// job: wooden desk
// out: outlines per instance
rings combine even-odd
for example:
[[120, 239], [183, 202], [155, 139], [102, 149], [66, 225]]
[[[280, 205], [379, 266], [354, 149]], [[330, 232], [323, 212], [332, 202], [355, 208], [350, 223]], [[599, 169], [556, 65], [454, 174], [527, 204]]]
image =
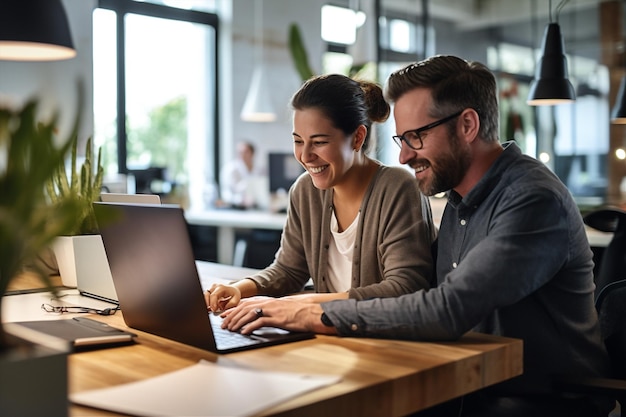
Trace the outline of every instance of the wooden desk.
[[[402, 416], [463, 395], [522, 374], [522, 340], [470, 333], [457, 342], [433, 343], [326, 336], [318, 336], [314, 339], [224, 355], [219, 355], [133, 329], [139, 335], [138, 344], [71, 354], [69, 358], [69, 389], [71, 393], [123, 384], [156, 376], [192, 365], [203, 359], [220, 364], [275, 371], [314, 373], [340, 375], [342, 379], [339, 383], [302, 395], [265, 411], [259, 416]], [[70, 416], [113, 416], [117, 414], [71, 404]], [[213, 267], [216, 276], [231, 272], [238, 275], [240, 268], [203, 262], [203, 267], [209, 270]], [[120, 328], [125, 328], [122, 312], [112, 316], [92, 316], [95, 320], [100, 320]], [[15, 287], [23, 288], [19, 281]]]
[[[40, 277], [34, 272], [30, 270], [24, 270], [17, 279], [12, 280], [8, 287], [9, 294], [13, 291], [17, 292], [43, 288], [45, 287], [44, 283]], [[61, 277], [57, 275], [58, 276], [49, 276], [51, 286], [58, 287], [62, 287], [62, 282]]]
[[[137, 345], [72, 354], [69, 359], [70, 393], [136, 381], [186, 367], [204, 359], [220, 364], [240, 366], [264, 370], [342, 375], [342, 382], [306, 394], [265, 411], [261, 416], [321, 416], [325, 415], [378, 416], [401, 416], [465, 394], [513, 377], [522, 373], [522, 341], [480, 334], [469, 334], [455, 343], [427, 343], [317, 336], [316, 339], [224, 355], [218, 355], [138, 331], [140, 337]], [[70, 411], [70, 416], [99, 415], [106, 416], [115, 414], [73, 405]], [[94, 318], [125, 328], [121, 315]]]

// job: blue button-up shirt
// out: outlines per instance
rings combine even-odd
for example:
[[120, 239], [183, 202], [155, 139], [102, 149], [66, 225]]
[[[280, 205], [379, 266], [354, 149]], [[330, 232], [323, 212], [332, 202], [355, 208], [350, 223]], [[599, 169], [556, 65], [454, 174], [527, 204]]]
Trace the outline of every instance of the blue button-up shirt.
[[428, 291], [422, 291], [396, 298], [361, 301], [346, 300], [323, 303], [322, 307], [341, 335], [395, 338], [418, 340], [454, 340], [470, 330], [524, 339], [524, 375], [509, 384], [515, 392], [548, 392], [551, 374], [595, 375], [605, 373], [608, 368], [608, 358], [601, 342], [594, 303], [593, 262], [581, 215], [567, 188], [547, 167], [535, 159], [524, 155], [513, 142], [503, 144], [504, 150], [476, 186], [464, 197], [451, 190], [442, 219], [438, 241], [436, 266], [438, 286]]

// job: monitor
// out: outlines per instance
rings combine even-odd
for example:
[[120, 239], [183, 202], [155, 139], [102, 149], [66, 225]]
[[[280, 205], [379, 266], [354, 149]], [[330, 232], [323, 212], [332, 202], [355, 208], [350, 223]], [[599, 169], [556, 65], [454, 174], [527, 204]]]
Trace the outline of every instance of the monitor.
[[304, 172], [304, 168], [300, 164], [294, 157], [293, 153], [287, 152], [269, 152], [269, 184], [270, 192], [274, 193], [280, 189], [287, 191], [298, 177]]

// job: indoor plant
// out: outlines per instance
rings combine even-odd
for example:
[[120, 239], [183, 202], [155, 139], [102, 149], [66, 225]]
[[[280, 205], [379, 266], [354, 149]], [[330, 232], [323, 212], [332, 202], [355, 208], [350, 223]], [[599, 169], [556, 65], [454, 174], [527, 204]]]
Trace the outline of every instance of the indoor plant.
[[101, 280], [111, 279], [106, 256], [94, 214], [92, 203], [98, 200], [101, 190], [104, 170], [101, 164], [101, 147], [98, 151], [97, 162], [94, 167], [92, 160], [94, 154], [92, 140], [88, 138], [85, 149], [85, 158], [79, 172], [77, 168], [77, 136], [73, 136], [72, 141], [72, 146], [69, 172], [66, 168], [64, 163], [60, 165], [46, 184], [46, 193], [50, 202], [54, 205], [62, 204], [68, 199], [79, 202], [80, 212], [76, 219], [74, 228], [67, 233], [55, 239], [52, 246], [59, 272], [64, 285], [70, 287], [77, 287], [77, 277], [83, 274], [93, 274], [98, 270], [102, 275]]
[[71, 155], [69, 177], [64, 163], [60, 164], [46, 183], [46, 194], [53, 205], [59, 204], [68, 199], [77, 200], [80, 205], [80, 213], [76, 220], [74, 227], [68, 234], [75, 235], [98, 234], [98, 229], [93, 209], [92, 203], [98, 200], [101, 190], [104, 170], [101, 164], [101, 148], [98, 149], [97, 162], [94, 168], [92, 160], [94, 150], [91, 137], [88, 139], [85, 148], [85, 158], [79, 173], [77, 169], [77, 152], [78, 138], [75, 134], [71, 141]]
[[[50, 205], [44, 191], [45, 184], [64, 159], [71, 145], [71, 139], [63, 141], [59, 147], [55, 146], [56, 116], [51, 122], [37, 123], [37, 100], [31, 100], [17, 111], [0, 107], [0, 296], [4, 296], [10, 283], [20, 274], [24, 265], [32, 265], [43, 280], [49, 284], [48, 277], [34, 262], [39, 253], [43, 250], [59, 235], [72, 230], [80, 210], [80, 203], [75, 198], [68, 198], [58, 204]], [[0, 316], [0, 415], [67, 415], [67, 348], [43, 344], [33, 336], [18, 335], [7, 329], [15, 326], [3, 323]], [[78, 129], [78, 116], [70, 137], [74, 137]], [[37, 392], [37, 401], [32, 400], [32, 392]]]
[[[308, 53], [305, 46], [299, 26], [295, 23], [290, 23], [288, 30], [288, 45], [293, 64], [296, 71], [303, 82], [316, 75], [311, 66], [308, 59]], [[346, 75], [354, 79], [371, 79], [375, 80], [376, 74], [376, 62], [364, 62], [366, 63], [353, 64], [348, 70]]]

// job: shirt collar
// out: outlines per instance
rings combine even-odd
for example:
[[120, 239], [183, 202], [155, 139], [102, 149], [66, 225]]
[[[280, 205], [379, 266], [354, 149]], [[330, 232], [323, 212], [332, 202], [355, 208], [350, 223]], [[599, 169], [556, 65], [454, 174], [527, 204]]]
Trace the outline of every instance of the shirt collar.
[[514, 141], [509, 141], [502, 144], [503, 151], [498, 157], [480, 180], [468, 193], [465, 197], [461, 197], [456, 191], [450, 190], [448, 194], [448, 201], [453, 207], [458, 208], [462, 206], [471, 207], [476, 207], [480, 205], [497, 185], [500, 180], [502, 175], [509, 167], [513, 162], [521, 156], [521, 150]]

